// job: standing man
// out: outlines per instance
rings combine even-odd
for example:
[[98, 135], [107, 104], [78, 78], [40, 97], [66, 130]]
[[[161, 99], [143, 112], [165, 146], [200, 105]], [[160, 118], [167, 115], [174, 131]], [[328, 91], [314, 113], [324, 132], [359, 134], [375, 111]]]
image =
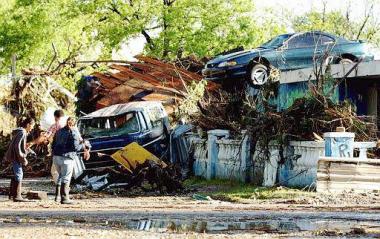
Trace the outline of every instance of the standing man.
[[[55, 110], [54, 112], [54, 116], [55, 122], [49, 129], [46, 135], [50, 143], [51, 142], [52, 142], [55, 135], [57, 131], [63, 127], [62, 117], [64, 117], [64, 113], [63, 110]], [[51, 168], [51, 173], [53, 180], [55, 184], [55, 201], [59, 201], [58, 200], [60, 196], [60, 183], [58, 183], [58, 172], [53, 162]]]
[[32, 118], [28, 118], [23, 120], [20, 125], [22, 127], [13, 130], [12, 134], [12, 138], [8, 149], [5, 155], [5, 160], [12, 162], [12, 165], [14, 176], [11, 180], [10, 187], [10, 198], [15, 202], [24, 202], [28, 200], [23, 199], [21, 194], [22, 192], [23, 168], [21, 168], [29, 163], [26, 158], [27, 154], [27, 136], [31, 131], [34, 127], [35, 122]]
[[77, 153], [84, 151], [85, 154], [88, 154], [88, 148], [82, 143], [82, 139], [79, 132], [75, 126], [75, 120], [69, 117], [67, 120], [67, 125], [63, 128], [58, 130], [55, 135], [53, 141], [52, 148], [53, 158], [53, 162], [59, 174], [58, 182], [61, 186], [60, 190], [61, 196], [61, 204], [73, 204], [69, 197], [70, 183], [73, 171], [74, 163], [78, 156]]

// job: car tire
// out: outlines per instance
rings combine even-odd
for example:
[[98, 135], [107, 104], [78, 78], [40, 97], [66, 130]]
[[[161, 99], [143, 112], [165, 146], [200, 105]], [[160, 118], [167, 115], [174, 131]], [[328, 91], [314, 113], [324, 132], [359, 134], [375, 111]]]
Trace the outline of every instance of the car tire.
[[248, 72], [249, 73], [247, 79], [248, 77], [248, 82], [254, 87], [259, 87], [267, 83], [269, 78], [269, 72], [268, 67], [262, 64], [256, 64], [252, 66]]
[[346, 58], [342, 58], [339, 62], [339, 64], [350, 64], [354, 63], [354, 61], [350, 59]]

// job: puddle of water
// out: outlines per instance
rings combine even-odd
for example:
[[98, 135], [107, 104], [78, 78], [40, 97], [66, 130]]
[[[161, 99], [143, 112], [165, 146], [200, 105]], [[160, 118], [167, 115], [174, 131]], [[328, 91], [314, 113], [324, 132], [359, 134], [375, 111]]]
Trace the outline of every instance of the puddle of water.
[[73, 219], [67, 218], [49, 218], [45, 217], [33, 218], [28, 218], [15, 217], [11, 218], [0, 218], [0, 226], [2, 223], [15, 224], [34, 225], [39, 224], [65, 226], [78, 226], [82, 224], [92, 227], [100, 226], [104, 227], [121, 228], [144, 231], [157, 232], [167, 232], [180, 233], [187, 232], [210, 233], [232, 232], [237, 233], [242, 231], [256, 233], [282, 234], [302, 232], [308, 232], [312, 233], [322, 231], [350, 232], [357, 228], [369, 228], [373, 231], [380, 232], [380, 222], [376, 221], [366, 221], [335, 219], [280, 218], [276, 219], [249, 219], [235, 218], [221, 220], [217, 218], [212, 218], [208, 220], [192, 219], [145, 219], [141, 220], [135, 219], [119, 219], [115, 220], [96, 218], [77, 218]]

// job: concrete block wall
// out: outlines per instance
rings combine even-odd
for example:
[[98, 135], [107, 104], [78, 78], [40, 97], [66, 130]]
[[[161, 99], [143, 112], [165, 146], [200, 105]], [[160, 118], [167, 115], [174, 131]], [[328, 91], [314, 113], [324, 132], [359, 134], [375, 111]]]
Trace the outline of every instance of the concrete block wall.
[[208, 179], [218, 178], [223, 179], [229, 179], [238, 180], [244, 182], [253, 182], [258, 185], [273, 186], [276, 181], [278, 156], [278, 150], [276, 144], [269, 148], [270, 153], [274, 158], [269, 162], [262, 160], [262, 155], [258, 154], [252, 154], [251, 151], [249, 138], [243, 133], [239, 139], [231, 139], [228, 131], [224, 130], [213, 130], [208, 132], [207, 143], [206, 139], [194, 138], [191, 140], [194, 147], [194, 174]]
[[[269, 152], [265, 152], [257, 146], [253, 154], [251, 151], [249, 138], [243, 134], [239, 139], [231, 139], [228, 131], [224, 130], [214, 130], [208, 132], [208, 139], [203, 139], [196, 137], [192, 137], [191, 141], [194, 148], [194, 175], [209, 179], [217, 178], [226, 179], [232, 179], [244, 182], [251, 182], [257, 185], [268, 186], [273, 186], [278, 182], [282, 185], [292, 187], [303, 187], [315, 184], [316, 177], [317, 163], [319, 156], [323, 154], [324, 147], [323, 142], [291, 142], [289, 146], [283, 150], [288, 159], [283, 165], [279, 165], [280, 157], [280, 148], [275, 142], [269, 145]], [[269, 160], [264, 159], [269, 156]]]
[[193, 165], [194, 175], [205, 178], [207, 177], [208, 158], [207, 139], [203, 139], [195, 137], [192, 137], [190, 142], [193, 148], [194, 153], [193, 158], [194, 156], [194, 163]]
[[226, 138], [216, 141], [218, 149], [218, 153], [217, 157], [216, 164], [215, 178], [229, 178], [245, 182], [250, 180], [250, 153], [247, 147], [248, 142], [247, 137], [240, 140], [226, 139]]
[[[269, 186], [279, 185], [300, 188], [316, 186], [317, 174], [318, 160], [325, 155], [325, 143], [312, 141], [292, 141], [283, 150], [283, 154], [285, 158], [285, 162], [279, 164], [281, 158], [279, 145], [273, 142], [269, 144], [268, 152], [262, 151], [258, 145], [255, 150], [250, 148], [250, 140], [243, 131], [239, 138], [231, 138], [230, 133], [226, 130], [213, 130], [208, 132], [208, 139], [202, 139], [195, 137], [192, 140], [194, 147], [194, 169], [195, 175], [210, 179], [217, 178], [238, 180], [244, 182], [250, 182], [256, 185]], [[360, 155], [359, 159], [365, 159], [367, 149], [375, 146], [376, 142], [355, 142], [354, 148], [360, 148]]]
[[324, 142], [306, 141], [291, 141], [285, 152], [287, 159], [284, 164], [281, 165], [279, 169], [279, 184], [284, 186], [291, 187], [302, 187], [315, 186], [317, 175], [317, 168], [319, 157], [324, 155]]

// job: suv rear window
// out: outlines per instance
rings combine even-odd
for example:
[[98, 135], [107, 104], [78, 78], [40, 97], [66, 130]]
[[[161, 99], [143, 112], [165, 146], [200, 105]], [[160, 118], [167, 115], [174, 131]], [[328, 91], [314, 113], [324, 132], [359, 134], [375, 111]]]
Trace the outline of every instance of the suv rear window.
[[111, 117], [103, 118], [83, 119], [79, 121], [79, 126], [81, 133], [84, 137], [92, 138], [97, 137], [114, 136], [123, 135], [132, 133], [136, 133], [140, 131], [139, 122], [138, 123], [137, 113], [132, 112], [125, 114]]

